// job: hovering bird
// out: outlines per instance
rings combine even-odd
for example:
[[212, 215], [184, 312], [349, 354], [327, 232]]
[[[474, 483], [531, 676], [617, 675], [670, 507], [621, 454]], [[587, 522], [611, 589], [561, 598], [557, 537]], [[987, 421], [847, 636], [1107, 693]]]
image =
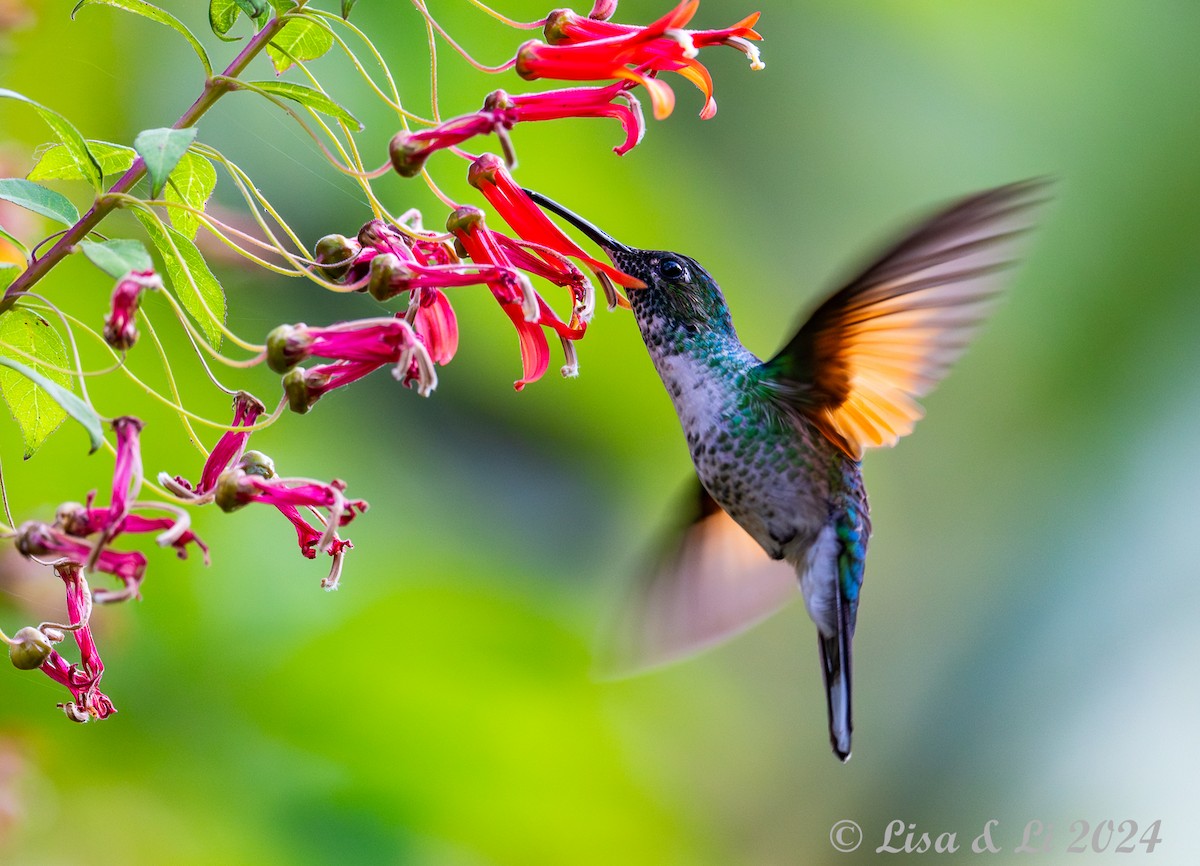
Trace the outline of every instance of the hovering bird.
[[622, 621], [614, 648], [616, 666], [634, 670], [675, 659], [743, 630], [794, 597], [797, 583], [818, 633], [832, 751], [844, 762], [852, 752], [851, 649], [871, 527], [860, 463], [864, 448], [894, 445], [924, 413], [917, 403], [945, 375], [989, 310], [1045, 184], [1026, 180], [958, 200], [919, 224], [860, 274], [822, 302], [778, 353], [763, 362], [741, 344], [719, 285], [695, 259], [673, 252], [630, 248], [542, 194], [527, 191], [536, 202], [568, 221], [600, 246], [618, 268], [646, 284], [628, 291], [628, 300], [651, 359], [676, 409], [703, 490], [696, 518], [666, 562], [640, 589]]

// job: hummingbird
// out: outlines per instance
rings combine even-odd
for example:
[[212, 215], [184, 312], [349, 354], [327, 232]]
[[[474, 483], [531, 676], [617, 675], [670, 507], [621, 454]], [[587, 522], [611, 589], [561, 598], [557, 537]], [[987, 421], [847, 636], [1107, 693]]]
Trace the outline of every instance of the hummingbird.
[[872, 524], [860, 465], [865, 448], [894, 446], [924, 413], [917, 401], [945, 376], [993, 305], [1045, 184], [1034, 179], [995, 188], [952, 202], [914, 227], [819, 305], [778, 352], [764, 362], [740, 342], [720, 285], [695, 259], [677, 252], [631, 248], [541, 193], [526, 191], [537, 203], [569, 222], [600, 247], [616, 267], [645, 284], [627, 291], [628, 302], [654, 366], [677, 412], [701, 487], [693, 521], [658, 570], [637, 591], [620, 623], [614, 649], [616, 666], [628, 670], [672, 661], [731, 636], [773, 612], [800, 592], [817, 631], [832, 750], [843, 763], [850, 758], [852, 727], [852, 645]]

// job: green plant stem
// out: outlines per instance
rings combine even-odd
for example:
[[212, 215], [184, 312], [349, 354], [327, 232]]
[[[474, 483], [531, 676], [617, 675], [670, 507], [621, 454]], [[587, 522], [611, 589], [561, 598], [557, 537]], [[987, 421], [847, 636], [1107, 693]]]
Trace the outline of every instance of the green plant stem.
[[[62, 259], [73, 252], [76, 244], [87, 237], [98, 225], [121, 202], [121, 196], [134, 186], [145, 174], [144, 161], [139, 156], [131, 166], [113, 185], [107, 192], [97, 197], [91, 208], [74, 225], [70, 227], [44, 255], [36, 259], [10, 284], [0, 302], [0, 315], [11, 308], [19, 296], [30, 289]], [[221, 74], [207, 79], [201, 94], [174, 124], [172, 128], [187, 128], [193, 126], [220, 98], [232, 89], [233, 81], [278, 33], [289, 20], [289, 16], [277, 16], [270, 21], [250, 41]]]

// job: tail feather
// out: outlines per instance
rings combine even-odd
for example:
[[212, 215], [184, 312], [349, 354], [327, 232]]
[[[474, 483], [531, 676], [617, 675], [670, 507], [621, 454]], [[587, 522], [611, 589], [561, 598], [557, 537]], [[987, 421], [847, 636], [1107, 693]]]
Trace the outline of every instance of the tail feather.
[[851, 751], [851, 737], [853, 728], [852, 709], [852, 660], [851, 649], [853, 626], [850, 620], [850, 607], [839, 591], [837, 595], [837, 629], [834, 635], [827, 637], [819, 635], [819, 645], [827, 697], [829, 730], [832, 748], [836, 756], [843, 762], [849, 761]]

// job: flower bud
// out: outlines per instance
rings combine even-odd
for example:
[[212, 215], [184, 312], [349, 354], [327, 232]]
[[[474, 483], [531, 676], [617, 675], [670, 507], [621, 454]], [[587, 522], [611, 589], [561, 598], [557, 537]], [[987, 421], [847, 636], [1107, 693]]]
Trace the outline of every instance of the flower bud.
[[429, 153], [422, 153], [423, 146], [420, 142], [414, 141], [411, 133], [404, 131], [399, 131], [393, 138], [389, 144], [389, 155], [393, 168], [403, 177], [413, 177], [421, 173]]
[[222, 473], [218, 478], [214, 491], [214, 502], [224, 512], [231, 513], [239, 509], [249, 502], [243, 498], [240, 480], [242, 473], [236, 469], [230, 469]]
[[78, 537], [85, 537], [92, 530], [86, 507], [79, 502], [64, 502], [56, 509], [55, 524], [67, 534]]
[[275, 372], [283, 374], [308, 357], [308, 350], [312, 342], [303, 323], [295, 325], [281, 325], [268, 334], [266, 342], [268, 367]]
[[50, 548], [47, 543], [45, 533], [48, 528], [44, 523], [37, 521], [27, 521], [18, 528], [15, 543], [18, 552], [27, 557], [36, 556], [44, 556], [50, 552]]
[[19, 670], [32, 670], [41, 666], [49, 656], [53, 649], [50, 640], [43, 632], [33, 626], [27, 626], [20, 629], [14, 636], [9, 644], [9, 655], [11, 663]]
[[361, 246], [355, 241], [349, 239], [339, 234], [331, 234], [320, 239], [315, 246], [315, 261], [322, 265], [317, 269], [324, 277], [335, 281], [341, 279], [347, 272], [361, 250]]
[[245, 474], [258, 476], [267, 479], [274, 477], [276, 473], [273, 460], [263, 452], [251, 450], [244, 453], [238, 462], [238, 466]]
[[375, 298], [381, 302], [407, 290], [400, 287], [406, 279], [411, 279], [413, 275], [412, 271], [404, 267], [400, 259], [392, 253], [381, 253], [373, 258], [370, 264], [367, 291]]
[[310, 397], [307, 381], [306, 371], [301, 368], [295, 368], [283, 375], [282, 384], [291, 410], [299, 414], [306, 414], [316, 400]]
[[88, 722], [90, 717], [87, 711], [78, 706], [73, 701], [58, 705], [63, 710], [69, 720], [82, 724]]
[[543, 30], [543, 34], [547, 43], [555, 45], [571, 42], [567, 28], [573, 19], [580, 17], [572, 10], [565, 8], [554, 10], [547, 16]]
[[464, 205], [453, 211], [447, 219], [446, 230], [455, 234], [468, 231], [483, 222], [483, 213], [479, 208], [469, 205]]
[[473, 161], [468, 170], [468, 181], [470, 185], [478, 189], [482, 189], [484, 184], [496, 185], [496, 174], [502, 170], [502, 161], [493, 154], [484, 154]]

